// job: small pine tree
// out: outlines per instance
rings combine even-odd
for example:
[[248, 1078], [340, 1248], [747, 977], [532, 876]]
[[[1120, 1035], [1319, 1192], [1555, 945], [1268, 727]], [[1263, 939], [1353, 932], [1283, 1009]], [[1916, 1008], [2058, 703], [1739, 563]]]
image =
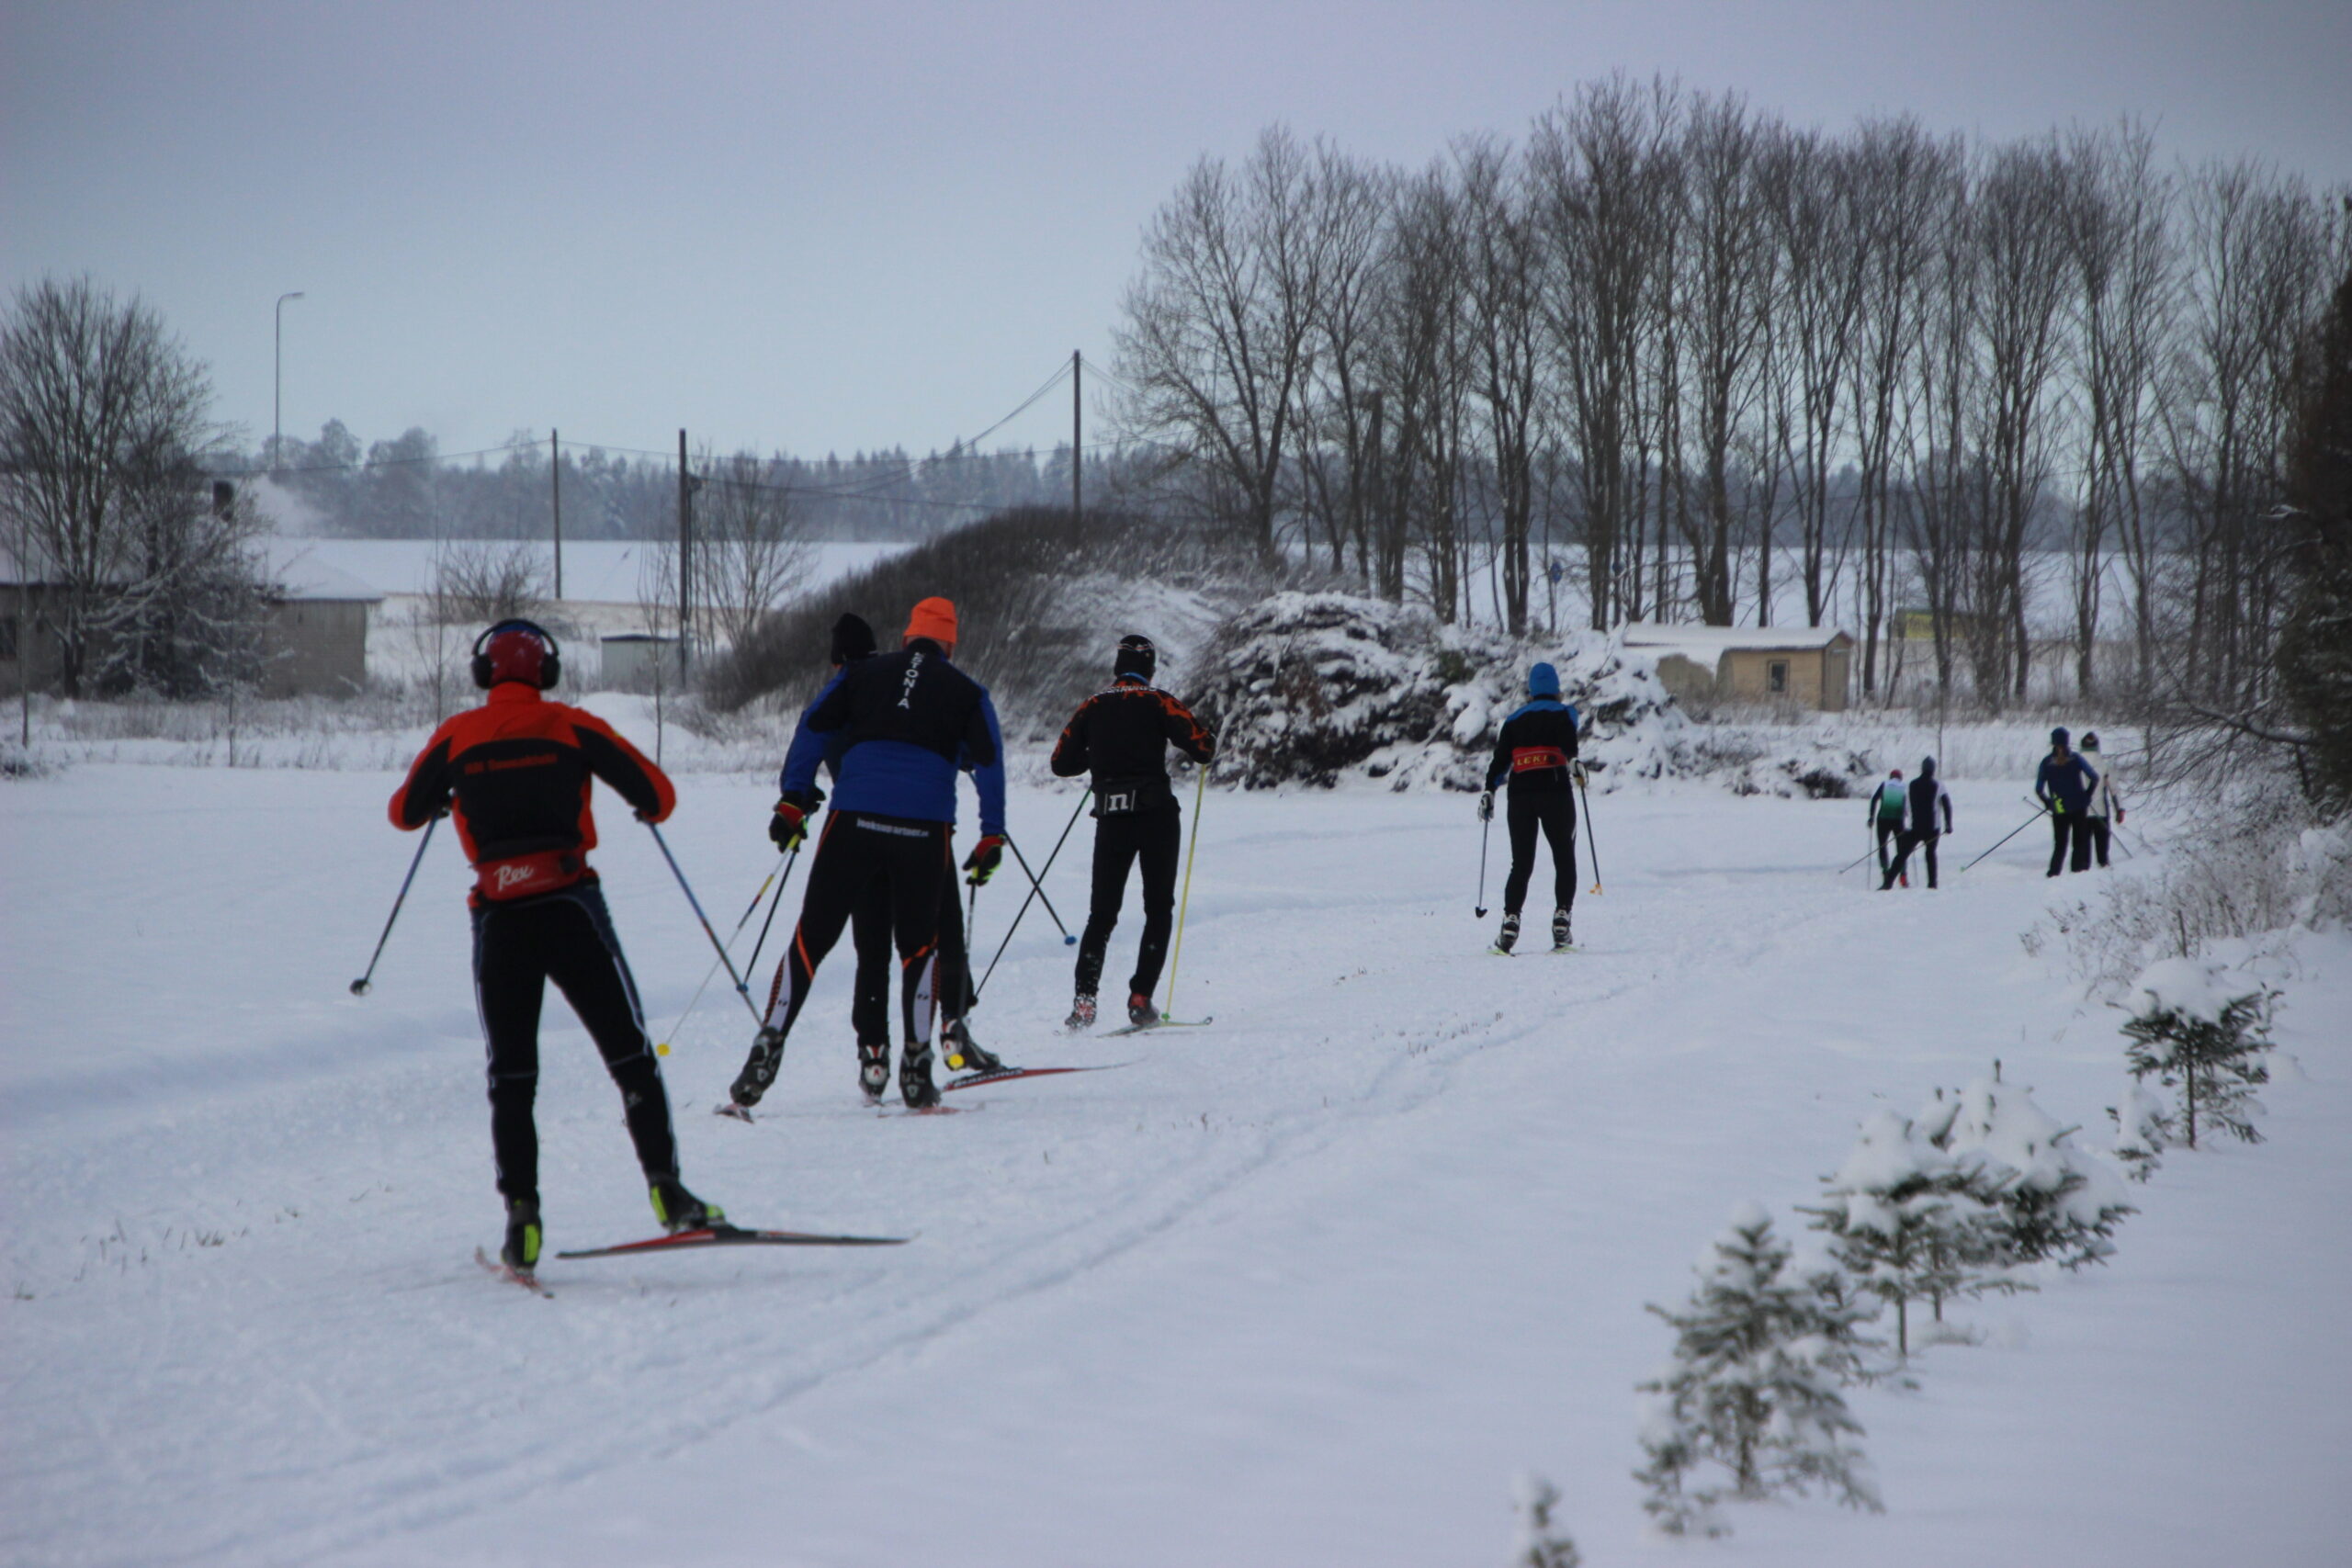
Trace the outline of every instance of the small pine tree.
[[1516, 1502], [1520, 1519], [1519, 1538], [1510, 1561], [1511, 1568], [1579, 1568], [1581, 1555], [1566, 1533], [1556, 1533], [1552, 1516], [1560, 1495], [1556, 1487], [1544, 1478], [1529, 1473], [1521, 1477]]
[[2117, 1131], [2111, 1152], [2132, 1181], [2146, 1183], [2159, 1166], [2162, 1153], [2176, 1140], [2177, 1122], [2163, 1102], [2135, 1081], [2126, 1086], [2120, 1105], [2108, 1107], [2108, 1113]]
[[[1849, 1412], [1839, 1389], [1862, 1378], [1861, 1353], [1868, 1344], [1854, 1329], [1866, 1314], [1849, 1303], [1837, 1276], [1788, 1279], [1792, 1250], [1774, 1234], [1770, 1214], [1751, 1201], [1736, 1212], [1729, 1230], [1715, 1241], [1685, 1312], [1648, 1306], [1678, 1333], [1673, 1360], [1662, 1377], [1639, 1387], [1657, 1396], [1642, 1437], [1649, 1462], [1634, 1473], [1651, 1492], [1643, 1506], [1668, 1532], [1724, 1533], [1714, 1506], [1726, 1495], [1750, 1499], [1819, 1487], [1847, 1506], [1876, 1511], [1882, 1505], [1863, 1472], [1860, 1426]], [[1690, 1481], [1710, 1463], [1726, 1473], [1731, 1486], [1691, 1486]]]
[[2054, 1261], [2070, 1270], [2113, 1255], [2112, 1235], [2124, 1218], [2135, 1211], [2113, 1168], [2064, 1141], [2078, 1129], [2063, 1126], [2038, 1106], [2025, 1089], [1993, 1078], [1976, 1079], [1959, 1093], [1956, 1112], [1941, 1141], [1969, 1190], [1998, 1210], [2004, 1247], [2015, 1262]]
[[2001, 1269], [2008, 1253], [2001, 1209], [1985, 1199], [1947, 1153], [1918, 1134], [1916, 1125], [1890, 1111], [1880, 1111], [1864, 1122], [1856, 1146], [1840, 1170], [1826, 1181], [1824, 1207], [1802, 1210], [1815, 1216], [1814, 1227], [1829, 1234], [1831, 1254], [1861, 1289], [1894, 1305], [1899, 1356], [1908, 1357], [1908, 1303], [1925, 1298], [1939, 1323], [1946, 1300], [2023, 1287]]
[[2262, 1141], [2252, 1119], [2261, 1110], [2254, 1091], [2269, 1078], [2263, 1056], [2272, 1044], [2268, 1032], [2278, 992], [2259, 984], [2254, 991], [2230, 995], [2220, 964], [2177, 957], [2151, 966], [2137, 978], [2127, 1004], [2132, 1015], [2123, 1026], [2127, 1062], [2134, 1077], [2181, 1090], [2180, 1124], [2186, 1147], [2196, 1149], [2200, 1122], [2250, 1144]]

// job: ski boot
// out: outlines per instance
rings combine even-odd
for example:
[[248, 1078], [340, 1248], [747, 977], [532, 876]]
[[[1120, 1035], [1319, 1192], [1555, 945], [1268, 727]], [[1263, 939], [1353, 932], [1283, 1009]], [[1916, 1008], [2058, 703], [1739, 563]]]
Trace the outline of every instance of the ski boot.
[[1001, 1058], [978, 1044], [971, 1035], [967, 1018], [958, 1018], [949, 1021], [942, 1028], [944, 1065], [953, 1071], [983, 1073], [1001, 1071], [1004, 1065]]
[[1161, 1022], [1161, 1016], [1147, 994], [1134, 993], [1127, 1000], [1127, 1013], [1131, 1026], [1138, 1028], [1149, 1027]]
[[1494, 945], [1494, 952], [1508, 956], [1514, 948], [1520, 931], [1520, 915], [1515, 912], [1507, 912], [1503, 919], [1498, 937]]
[[1097, 1019], [1097, 998], [1092, 993], [1080, 993], [1075, 996], [1072, 1012], [1065, 1021], [1064, 1028], [1067, 1032], [1078, 1032], [1092, 1028]]
[[772, 1027], [762, 1027], [756, 1035], [743, 1067], [730, 1089], [730, 1100], [736, 1107], [746, 1109], [755, 1106], [774, 1081], [780, 1066], [785, 1042], [783, 1031]]
[[879, 1107], [889, 1080], [889, 1043], [885, 1041], [859, 1042], [857, 1047], [861, 1090], [866, 1105]]
[[502, 1262], [512, 1271], [526, 1278], [532, 1275], [540, 1252], [541, 1232], [539, 1207], [537, 1199], [512, 1199], [508, 1201], [505, 1237], [499, 1255]]
[[927, 1042], [909, 1042], [901, 1055], [899, 1082], [902, 1102], [910, 1111], [927, 1111], [940, 1104], [940, 1091], [932, 1078], [932, 1051]]
[[1569, 951], [1572, 944], [1571, 916], [1567, 908], [1556, 909], [1552, 920], [1551, 935], [1554, 952], [1557, 953]]
[[658, 1220], [669, 1233], [715, 1227], [725, 1223], [723, 1209], [695, 1197], [674, 1175], [654, 1178], [650, 1186], [650, 1200]]

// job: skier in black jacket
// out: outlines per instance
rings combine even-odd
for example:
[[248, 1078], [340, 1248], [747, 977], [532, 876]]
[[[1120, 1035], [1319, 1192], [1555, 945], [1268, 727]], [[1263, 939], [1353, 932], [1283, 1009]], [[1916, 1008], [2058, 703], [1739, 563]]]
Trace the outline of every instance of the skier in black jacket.
[[2053, 847], [2046, 875], [2059, 876], [2062, 863], [2069, 862], [2073, 873], [2089, 870], [2093, 847], [2086, 819], [2100, 776], [2081, 756], [2069, 749], [2070, 733], [2063, 726], [2051, 731], [2052, 751], [2039, 765], [2034, 792], [2052, 813]]
[[[1952, 808], [1950, 795], [1937, 776], [1935, 758], [1923, 758], [1918, 777], [1910, 784], [1907, 794], [1907, 820], [1901, 832], [1895, 860], [1884, 874], [1880, 890], [1890, 890], [1899, 879], [1907, 887], [1906, 864], [1914, 848], [1922, 848], [1928, 889], [1938, 887], [1937, 847], [1939, 835], [1952, 831]], [[1941, 826], [1937, 827], [1939, 810]]]
[[1146, 636], [1123, 637], [1114, 654], [1113, 685], [1084, 701], [1066, 726], [1052, 755], [1051, 769], [1058, 778], [1091, 773], [1096, 828], [1089, 917], [1080, 943], [1073, 1009], [1065, 1027], [1073, 1031], [1091, 1027], [1097, 1018], [1097, 990], [1131, 864], [1141, 863], [1145, 923], [1135, 970], [1129, 980], [1127, 1011], [1131, 1024], [1147, 1025], [1159, 1021], [1150, 998], [1164, 961], [1170, 931], [1181, 839], [1181, 810], [1166, 772], [1166, 750], [1170, 744], [1204, 767], [1214, 759], [1214, 739], [1180, 700], [1152, 684], [1157, 649]]
[[1555, 669], [1546, 661], [1532, 666], [1527, 682], [1530, 700], [1506, 719], [1500, 728], [1478, 809], [1481, 821], [1492, 820], [1495, 790], [1509, 784], [1507, 820], [1512, 858], [1504, 891], [1504, 916], [1495, 950], [1510, 954], [1519, 935], [1521, 907], [1531, 880], [1538, 829], [1549, 843], [1555, 865], [1555, 908], [1552, 923], [1553, 950], [1563, 951], [1571, 944], [1571, 913], [1577, 881], [1574, 781], [1577, 770], [1578, 720], [1576, 709], [1559, 700], [1560, 683]]

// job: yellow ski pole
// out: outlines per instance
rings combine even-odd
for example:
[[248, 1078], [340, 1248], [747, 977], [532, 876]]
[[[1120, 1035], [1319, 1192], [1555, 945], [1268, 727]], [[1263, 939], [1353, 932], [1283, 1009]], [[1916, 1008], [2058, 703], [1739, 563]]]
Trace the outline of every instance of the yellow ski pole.
[[1179, 916], [1171, 949], [1167, 994], [1169, 1005], [1165, 1016], [1172, 1019], [1174, 985], [1178, 971], [1185, 917], [1189, 904], [1189, 891], [1193, 862], [1195, 856], [1207, 769], [1204, 763], [1196, 769], [1196, 795], [1194, 817], [1191, 830]]

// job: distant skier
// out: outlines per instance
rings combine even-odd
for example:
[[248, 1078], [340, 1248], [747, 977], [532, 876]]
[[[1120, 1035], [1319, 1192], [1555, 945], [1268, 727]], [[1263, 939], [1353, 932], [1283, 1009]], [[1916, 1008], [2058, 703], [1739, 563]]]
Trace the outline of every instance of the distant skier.
[[1899, 881], [1908, 887], [1906, 866], [1914, 848], [1922, 848], [1928, 889], [1938, 888], [1937, 846], [1939, 836], [1952, 831], [1952, 806], [1948, 793], [1937, 776], [1935, 758], [1923, 758], [1918, 777], [1909, 784], [1907, 794], [1907, 819], [1898, 841], [1898, 852], [1892, 869], [1884, 874], [1880, 890], [1889, 890]]
[[[1001, 862], [1004, 841], [1004, 773], [1000, 727], [987, 690], [951, 663], [958, 628], [953, 603], [933, 596], [913, 607], [901, 650], [850, 661], [803, 718], [815, 736], [843, 738], [837, 786], [808, 879], [800, 919], [775, 980], [763, 1021], [723, 1109], [742, 1111], [756, 1104], [775, 1079], [786, 1038], [806, 1002], [814, 975], [857, 907], [879, 885], [888, 898], [901, 971], [900, 1000], [904, 1036], [899, 1075], [901, 1099], [910, 1110], [935, 1106], [939, 1092], [931, 1077], [931, 1036], [943, 979], [939, 959], [940, 899], [950, 885], [957, 771], [972, 771], [979, 795], [982, 836], [963, 865], [977, 883], [985, 882]], [[787, 771], [771, 836], [785, 842], [804, 819], [820, 752], [802, 750]], [[861, 1085], [873, 1100], [888, 1077], [886, 1035], [879, 1052], [861, 1043]]]
[[1572, 943], [1571, 915], [1577, 877], [1575, 844], [1576, 816], [1574, 784], [1578, 767], [1578, 713], [1561, 700], [1558, 674], [1548, 661], [1532, 664], [1526, 682], [1529, 699], [1501, 725], [1477, 809], [1481, 822], [1493, 818], [1495, 791], [1509, 784], [1507, 823], [1512, 860], [1504, 890], [1504, 914], [1495, 948], [1508, 955], [1518, 940], [1522, 905], [1532, 878], [1539, 828], [1549, 846], [1555, 867], [1555, 910], [1551, 928], [1554, 951], [1565, 951]]
[[2100, 781], [2098, 773], [2069, 747], [2069, 731], [2061, 726], [2051, 732], [2052, 751], [2040, 764], [2033, 792], [2052, 814], [2053, 847], [2046, 875], [2056, 878], [2064, 863], [2075, 874], [2089, 869], [2092, 842], [2086, 818], [2092, 796]]
[[1898, 874], [1889, 852], [1890, 841], [1899, 844], [1907, 824], [1908, 795], [1900, 768], [1894, 768], [1873, 792], [1867, 808], [1875, 837], [1875, 851], [1883, 879], [1891, 882]]
[[626, 1121], [659, 1221], [672, 1232], [718, 1223], [724, 1214], [683, 1187], [665, 1085], [597, 875], [585, 863], [597, 840], [591, 810], [592, 778], [602, 778], [649, 822], [665, 820], [676, 804], [672, 781], [600, 717], [541, 696], [560, 677], [560, 652], [553, 637], [531, 622], [509, 619], [489, 628], [475, 642], [471, 674], [489, 694], [482, 706], [458, 714], [436, 728], [389, 806], [394, 827], [413, 831], [447, 810], [478, 878], [470, 897], [476, 998], [487, 1043], [487, 1073], [497, 1186], [507, 1206], [502, 1260], [515, 1271], [529, 1274], [540, 1255], [541, 1223], [534, 1104], [538, 1066], [537, 1031], [546, 980], [555, 981], [594, 1040], [622, 1098]]
[[2104, 870], [2109, 867], [2110, 823], [2121, 825], [2125, 813], [2119, 795], [2112, 786], [2112, 773], [2101, 753], [2098, 733], [2086, 731], [2077, 754], [2099, 777], [2085, 811], [2085, 821], [2098, 866]]
[[1096, 820], [1090, 908], [1076, 965], [1073, 1009], [1064, 1026], [1073, 1032], [1092, 1026], [1097, 1017], [1097, 992], [1111, 935], [1117, 922], [1131, 866], [1140, 865], [1145, 925], [1127, 988], [1129, 1022], [1142, 1027], [1160, 1021], [1151, 998], [1164, 963], [1171, 928], [1181, 839], [1181, 809], [1167, 773], [1167, 748], [1171, 745], [1203, 767], [1214, 759], [1215, 739], [1179, 699], [1154, 685], [1157, 649], [1148, 637], [1132, 633], [1120, 640], [1114, 654], [1114, 683], [1080, 705], [1058, 739], [1049, 764], [1056, 777], [1091, 775], [1092, 816]]

